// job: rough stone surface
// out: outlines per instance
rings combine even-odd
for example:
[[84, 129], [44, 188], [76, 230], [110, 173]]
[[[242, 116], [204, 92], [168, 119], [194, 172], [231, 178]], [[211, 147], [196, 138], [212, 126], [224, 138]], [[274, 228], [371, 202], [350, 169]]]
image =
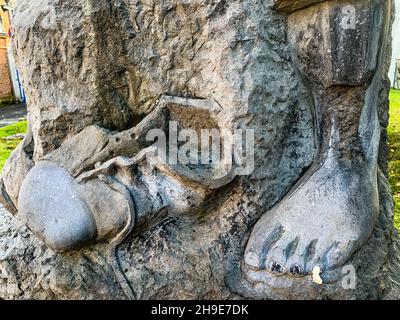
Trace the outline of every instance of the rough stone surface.
[[109, 262], [107, 249], [102, 244], [66, 255], [55, 253], [36, 237], [24, 226], [16, 220], [5, 210], [1, 207], [0, 214], [0, 249], [0, 266], [0, 294], [2, 299], [124, 299], [125, 297], [115, 277], [112, 267]]
[[[387, 74], [390, 40], [391, 0], [381, 1], [383, 20], [376, 21], [365, 13], [379, 2], [348, 0], [361, 9], [363, 28], [372, 28], [372, 36], [363, 36], [357, 48], [348, 48], [353, 54], [343, 54], [353, 38], [333, 28], [330, 39], [331, 54], [315, 51], [319, 63], [336, 69], [323, 78], [295, 53], [301, 52], [293, 44], [293, 23], [305, 26], [296, 30], [318, 29], [321, 37], [326, 36], [324, 24], [335, 25], [337, 12], [317, 16], [319, 6], [343, 6], [343, 1], [300, 1], [214, 0], [133, 1], [129, 0], [20, 0], [15, 15], [15, 52], [29, 100], [30, 132], [3, 170], [0, 199], [15, 216], [0, 210], [0, 298], [9, 299], [135, 299], [207, 299], [244, 298], [375, 299], [396, 297], [398, 239], [392, 223], [392, 199], [386, 178]], [[284, 289], [267, 290], [242, 278], [246, 247], [256, 224], [276, 220], [273, 207], [280, 204], [322, 154], [333, 146], [326, 142], [331, 126], [314, 120], [316, 104], [323, 119], [339, 119], [343, 125], [336, 129], [341, 134], [334, 151], [354, 165], [359, 163], [362, 152], [371, 148], [366, 172], [350, 169], [347, 180], [362, 181], [365, 173], [371, 175], [379, 197], [379, 207], [368, 222], [355, 249], [346, 251], [339, 265], [350, 262], [357, 271], [357, 290], [345, 290], [341, 285], [339, 268], [322, 286], [314, 284], [308, 273], [298, 281], [283, 282]], [[189, 166], [168, 166], [155, 156], [145, 137], [150, 128], [166, 128], [169, 120], [177, 121], [179, 128], [255, 129], [255, 170], [251, 175], [234, 177], [228, 174], [222, 180], [215, 177], [220, 168], [193, 168]], [[96, 224], [96, 239], [82, 247], [60, 245], [68, 252], [58, 253], [49, 248], [49, 238], [36, 228], [36, 223], [23, 224], [34, 208], [29, 204], [39, 198], [21, 188], [29, 170], [36, 179], [35, 171], [42, 161], [50, 162], [65, 174], [80, 192]], [[313, 25], [302, 22], [300, 11], [285, 15], [275, 9], [290, 12], [310, 9], [317, 22]], [[61, 183], [44, 179], [37, 186], [47, 185], [65, 190]], [[380, 143], [361, 143], [380, 130]], [[355, 72], [347, 83], [347, 66], [354, 63]], [[50, 207], [36, 210], [39, 218], [51, 211]], [[347, 191], [357, 196], [359, 189], [355, 182]], [[323, 108], [333, 101], [338, 109]], [[360, 146], [360, 153], [355, 152], [348, 146]], [[337, 226], [329, 232], [342, 232]], [[309, 231], [304, 223], [304, 235]]]

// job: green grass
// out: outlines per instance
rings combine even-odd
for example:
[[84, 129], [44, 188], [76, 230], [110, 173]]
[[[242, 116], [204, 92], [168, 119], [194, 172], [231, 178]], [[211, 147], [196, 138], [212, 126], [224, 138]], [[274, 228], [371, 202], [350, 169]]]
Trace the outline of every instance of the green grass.
[[388, 129], [389, 139], [389, 180], [394, 194], [395, 210], [394, 215], [395, 225], [398, 230], [400, 230], [400, 90], [396, 90], [392, 89], [390, 93], [390, 124]]
[[8, 140], [4, 138], [6, 138], [18, 134], [22, 133], [22, 134], [26, 133], [27, 129], [27, 121], [20, 121], [20, 122], [6, 126], [0, 129], [0, 170], [2, 169], [7, 159], [8, 159], [12, 152], [18, 145], [23, 139], [14, 139]]

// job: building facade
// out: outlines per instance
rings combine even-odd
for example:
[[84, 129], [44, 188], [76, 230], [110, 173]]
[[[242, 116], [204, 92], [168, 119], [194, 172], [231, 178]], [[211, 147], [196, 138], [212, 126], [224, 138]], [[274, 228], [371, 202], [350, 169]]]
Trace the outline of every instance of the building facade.
[[15, 100], [15, 98], [9, 64], [8, 57], [8, 49], [10, 46], [11, 41], [10, 36], [11, 21], [10, 20], [11, 16], [11, 12], [7, 8], [7, 6], [12, 6], [11, 1], [7, 2], [4, 0], [0, 0], [0, 102], [11, 102]]
[[25, 102], [24, 94], [19, 79], [18, 71], [17, 71], [12, 53], [11, 46], [12, 24], [12, 19], [13, 9], [16, 3], [16, 0], [0, 0], [0, 104], [21, 101]]

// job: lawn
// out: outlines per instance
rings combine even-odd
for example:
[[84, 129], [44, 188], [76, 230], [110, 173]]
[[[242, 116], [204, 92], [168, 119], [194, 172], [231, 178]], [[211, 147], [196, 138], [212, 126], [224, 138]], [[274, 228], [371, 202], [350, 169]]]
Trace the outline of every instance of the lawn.
[[2, 169], [6, 161], [13, 151], [22, 140], [20, 137], [12, 138], [14, 135], [26, 133], [27, 129], [27, 121], [20, 121], [20, 122], [0, 128], [0, 170]]
[[388, 129], [389, 139], [390, 152], [389, 157], [389, 178], [391, 186], [393, 191], [395, 204], [395, 225], [398, 230], [400, 230], [400, 90], [392, 90], [390, 94], [390, 124]]

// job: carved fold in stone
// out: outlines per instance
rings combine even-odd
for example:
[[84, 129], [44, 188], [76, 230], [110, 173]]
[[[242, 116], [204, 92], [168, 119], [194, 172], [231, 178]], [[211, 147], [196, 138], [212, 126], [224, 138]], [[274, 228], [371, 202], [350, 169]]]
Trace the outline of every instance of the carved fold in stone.
[[[332, 2], [328, 1], [294, 13], [289, 16], [289, 40], [292, 45], [296, 62], [299, 70], [313, 86], [320, 86], [327, 88], [334, 86], [358, 86], [370, 84], [377, 67], [377, 59], [382, 42], [383, 22], [383, 9], [379, 7], [379, 2], [364, 0], [350, 2], [340, 0]], [[349, 5], [353, 8], [351, 22], [345, 9]]]

